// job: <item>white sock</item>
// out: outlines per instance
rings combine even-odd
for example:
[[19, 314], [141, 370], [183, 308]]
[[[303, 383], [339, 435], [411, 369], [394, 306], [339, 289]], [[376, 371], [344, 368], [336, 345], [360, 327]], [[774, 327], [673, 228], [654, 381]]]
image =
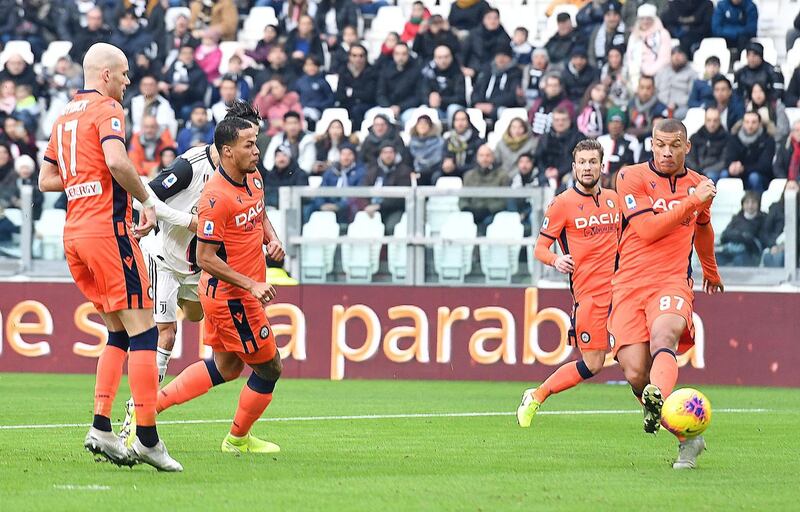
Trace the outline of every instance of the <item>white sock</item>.
[[169, 360], [171, 356], [171, 350], [167, 350], [160, 347], [158, 347], [157, 352], [157, 364], [159, 375], [159, 382], [162, 382], [166, 373]]

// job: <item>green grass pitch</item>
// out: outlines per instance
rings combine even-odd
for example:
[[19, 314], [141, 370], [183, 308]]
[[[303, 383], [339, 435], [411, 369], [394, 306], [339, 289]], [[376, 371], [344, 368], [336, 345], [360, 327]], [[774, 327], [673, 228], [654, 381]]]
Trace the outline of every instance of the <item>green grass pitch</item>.
[[[676, 472], [669, 466], [676, 453], [676, 440], [664, 430], [656, 437], [642, 433], [640, 415], [626, 386], [586, 385], [549, 398], [531, 429], [518, 429], [513, 413], [525, 384], [497, 382], [366, 381], [280, 380], [266, 418], [288, 418], [257, 423], [253, 433], [282, 445], [282, 452], [274, 456], [232, 456], [218, 451], [229, 424], [243, 380], [213, 389], [208, 395], [163, 413], [159, 430], [171, 452], [186, 467], [182, 474], [161, 474], [149, 467], [121, 468], [97, 462], [81, 447], [87, 427], [5, 428], [20, 425], [83, 424], [91, 418], [93, 376], [0, 374], [0, 509], [7, 511], [36, 510], [137, 510], [365, 510], [566, 510], [618, 511], [637, 510], [798, 510], [800, 497], [797, 481], [798, 430], [800, 390], [704, 386], [716, 412], [706, 436], [708, 448], [695, 471]], [[431, 416], [400, 418], [341, 418], [348, 416], [427, 414]], [[121, 419], [121, 404], [127, 396], [127, 384], [123, 381], [114, 420]], [[503, 413], [508, 415], [442, 417], [442, 413]], [[575, 415], [574, 411], [621, 410], [629, 413]], [[187, 420], [215, 420], [219, 422], [171, 423]], [[750, 411], [722, 412], [733, 408]]]

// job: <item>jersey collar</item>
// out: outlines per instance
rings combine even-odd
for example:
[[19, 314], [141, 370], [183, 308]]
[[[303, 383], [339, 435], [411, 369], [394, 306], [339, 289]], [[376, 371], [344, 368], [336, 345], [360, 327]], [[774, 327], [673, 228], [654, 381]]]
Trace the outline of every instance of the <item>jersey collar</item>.
[[592, 198], [595, 204], [599, 206], [599, 198], [602, 192], [602, 188], [599, 188], [596, 196], [592, 194], [588, 194], [584, 192], [581, 191], [574, 182], [572, 187], [575, 192], [582, 196]]
[[670, 179], [675, 178], [675, 179], [686, 176], [688, 174], [688, 170], [684, 164], [684, 169], [682, 173], [680, 173], [673, 175], [668, 174], [658, 171], [654, 163], [654, 159], [648, 160], [648, 165], [651, 171], [661, 177]]
[[100, 94], [100, 92], [95, 89], [79, 89], [76, 94], [86, 94], [95, 93]]
[[239, 187], [246, 188], [246, 181], [245, 183], [241, 183], [237, 182], [230, 177], [226, 172], [222, 166], [220, 165], [218, 169], [219, 169], [220, 174], [230, 183], [235, 186]]

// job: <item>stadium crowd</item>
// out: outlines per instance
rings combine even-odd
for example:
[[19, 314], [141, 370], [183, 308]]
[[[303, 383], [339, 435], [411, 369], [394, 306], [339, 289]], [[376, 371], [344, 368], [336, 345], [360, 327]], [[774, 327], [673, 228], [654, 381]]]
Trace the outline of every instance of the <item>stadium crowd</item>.
[[[620, 167], [650, 159], [652, 122], [665, 117], [683, 118], [691, 107], [705, 108], [705, 123], [691, 138], [693, 146], [686, 164], [712, 178], [740, 178], [748, 191], [741, 211], [721, 236], [731, 264], [758, 264], [761, 252], [781, 253], [777, 239], [783, 228], [782, 200], [766, 215], [751, 207], [773, 178], [788, 178], [788, 187], [796, 187], [800, 174], [800, 122], [790, 127], [785, 108], [800, 107], [800, 67], [785, 85], [781, 71], [764, 60], [764, 47], [756, 41], [759, 10], [752, 0], [590, 0], [553, 0], [547, 10], [556, 17], [556, 33], [548, 40], [533, 46], [526, 26], [538, 20], [519, 20], [519, 26], [501, 24], [500, 12], [484, 0], [456, 0], [446, 17], [431, 14], [422, 2], [413, 2], [402, 32], [388, 33], [375, 59], [369, 59], [369, 19], [389, 2], [364, 0], [190, 0], [75, 0], [37, 1], [0, 0], [0, 44], [0, 243], [9, 238], [14, 226], [1, 217], [3, 208], [19, 207], [20, 185], [35, 182], [41, 142], [48, 139], [53, 121], [81, 85], [81, 61], [88, 47], [100, 41], [122, 47], [129, 59], [131, 81], [124, 103], [130, 157], [142, 176], [154, 176], [188, 148], [212, 142], [214, 127], [234, 98], [251, 99], [263, 119], [259, 140], [268, 207], [278, 207], [278, 187], [307, 185], [310, 176], [321, 176], [321, 187], [429, 185], [442, 176], [460, 176], [465, 187], [569, 187], [572, 147], [584, 137], [598, 137], [606, 152], [602, 181], [610, 187]], [[318, 199], [305, 207], [306, 216], [315, 210], [334, 211], [342, 224], [351, 220], [356, 211], [381, 212], [388, 234], [402, 212], [402, 202]], [[220, 43], [233, 40], [252, 7], [272, 6], [278, 20], [263, 27], [263, 36], [252, 49], [239, 49], [224, 59]], [[735, 62], [745, 49], [748, 63], [739, 69], [722, 69], [719, 57], [708, 57], [702, 77], [696, 74], [690, 62], [704, 37], [724, 37]], [[461, 203], [484, 228], [498, 210], [516, 209], [526, 217], [530, 205], [502, 200], [470, 199]], [[51, 41], [71, 41], [69, 51], [43, 64], [42, 58]], [[786, 37], [788, 49], [800, 35], [800, 15]], [[331, 107], [347, 108], [347, 120], [324, 116]], [[578, 6], [574, 20], [566, 11], [554, 14], [559, 3]], [[167, 22], [168, 9], [188, 6], [187, 13]], [[38, 191], [34, 197], [36, 218], [41, 214], [43, 197]], [[503, 112], [523, 108], [527, 114], [504, 119]], [[365, 118], [370, 129], [358, 134]], [[12, 44], [27, 40], [30, 49]], [[55, 206], [66, 208], [65, 196]], [[763, 262], [778, 265], [778, 257]], [[416, 108], [429, 107], [422, 116]]]

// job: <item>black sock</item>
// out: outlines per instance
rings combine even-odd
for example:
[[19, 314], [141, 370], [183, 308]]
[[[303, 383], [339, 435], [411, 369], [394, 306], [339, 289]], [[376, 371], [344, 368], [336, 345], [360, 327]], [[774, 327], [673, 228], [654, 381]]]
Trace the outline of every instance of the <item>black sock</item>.
[[136, 433], [137, 437], [144, 446], [150, 448], [154, 446], [158, 443], [159, 439], [156, 427], [155, 425], [151, 426], [137, 426]]
[[95, 414], [93, 421], [93, 427], [99, 430], [106, 432], [111, 432], [112, 430], [110, 418], [102, 415]]

